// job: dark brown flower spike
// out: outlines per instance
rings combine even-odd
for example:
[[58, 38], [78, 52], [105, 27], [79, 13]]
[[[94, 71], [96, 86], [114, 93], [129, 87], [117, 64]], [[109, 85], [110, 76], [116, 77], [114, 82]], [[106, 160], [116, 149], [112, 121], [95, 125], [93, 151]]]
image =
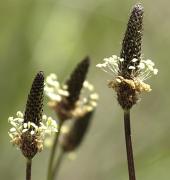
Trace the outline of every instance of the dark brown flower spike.
[[44, 140], [47, 134], [52, 134], [58, 132], [58, 127], [56, 121], [52, 119], [52, 118], [45, 115], [42, 116], [43, 106], [43, 102], [44, 80], [44, 75], [42, 71], [41, 71], [36, 74], [36, 75], [33, 81], [31, 89], [29, 94], [28, 97], [24, 114], [20, 111], [19, 110], [16, 114], [16, 118], [12, 117], [9, 117], [8, 121], [12, 126], [9, 131], [8, 133], [11, 139], [11, 143], [21, 149], [22, 154], [23, 154], [27, 161], [26, 164], [26, 180], [31, 180], [31, 176], [32, 158], [38, 153], [36, 152], [40, 152], [43, 150]]
[[[51, 81], [53, 81], [55, 85], [55, 83], [59, 83], [53, 76], [55, 75], [53, 74], [48, 77], [47, 76], [47, 81], [45, 89], [46, 94], [51, 98], [52, 100], [52, 102], [48, 104], [54, 109], [54, 110], [58, 116], [60, 121], [64, 121], [73, 117], [73, 112], [76, 108], [76, 106], [80, 96], [81, 90], [85, 81], [88, 70], [90, 64], [90, 60], [89, 57], [86, 57], [79, 63], [73, 71], [68, 80], [66, 81], [65, 86], [68, 87], [64, 89], [56, 87], [50, 84]], [[54, 89], [54, 92], [56, 91], [56, 95], [55, 92], [52, 96], [52, 99], [51, 96], [50, 92], [48, 92], [49, 87]], [[53, 98], [53, 97], [57, 97], [56, 96], [60, 98], [59, 100], [57, 99], [53, 100]]]
[[63, 133], [61, 133], [60, 138], [60, 142], [62, 149], [66, 152], [75, 150], [82, 142], [85, 135], [87, 131], [93, 115], [94, 113], [94, 111], [90, 111], [92, 112], [89, 112], [82, 117], [77, 119], [72, 120], [71, 124], [68, 128], [70, 129], [67, 132]]
[[38, 126], [40, 125], [40, 122], [42, 118], [43, 104], [43, 98], [44, 80], [44, 75], [42, 71], [40, 71], [36, 76], [32, 84], [32, 86], [30, 92], [28, 96], [25, 112], [24, 117], [24, 123], [32, 122]]
[[[132, 71], [134, 71], [133, 69], [129, 69], [130, 65], [131, 66], [135, 67], [135, 71], [137, 71], [137, 66], [139, 65], [141, 56], [141, 50], [143, 25], [143, 18], [144, 10], [141, 4], [138, 4], [133, 7], [127, 26], [127, 27], [123, 41], [122, 45], [122, 49], [120, 54], [120, 58], [123, 58], [124, 60], [120, 65], [119, 63], [120, 68], [119, 73], [122, 77], [129, 79], [131, 78]], [[131, 60], [136, 59], [135, 63]]]
[[[25, 112], [24, 117], [23, 127], [26, 123], [28, 127], [28, 131], [22, 133], [21, 138], [21, 143], [20, 148], [24, 156], [29, 159], [32, 159], [38, 151], [38, 143], [36, 134], [31, 134], [31, 130], [33, 133], [35, 128], [31, 123], [33, 123], [37, 126], [39, 126], [42, 118], [43, 104], [43, 96], [44, 80], [44, 76], [43, 72], [40, 71], [36, 76], [34, 79], [30, 92], [28, 96]], [[30, 123], [30, 125], [28, 125], [29, 121]]]
[[90, 60], [89, 57], [87, 57], [83, 59], [76, 67], [72, 73], [69, 80], [66, 83], [68, 87], [67, 92], [68, 90], [69, 96], [65, 99], [67, 99], [69, 106], [71, 109], [74, 108], [75, 103], [79, 98], [81, 90], [83, 86], [84, 81], [85, 81], [88, 70], [90, 64]]

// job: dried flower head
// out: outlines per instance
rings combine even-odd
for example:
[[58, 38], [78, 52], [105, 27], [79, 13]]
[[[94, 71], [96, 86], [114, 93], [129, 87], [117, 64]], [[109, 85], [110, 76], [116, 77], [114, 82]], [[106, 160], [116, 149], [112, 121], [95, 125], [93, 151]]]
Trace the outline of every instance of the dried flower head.
[[[65, 152], [69, 152], [75, 150], [82, 142], [83, 138], [85, 135], [89, 126], [91, 120], [93, 115], [94, 111], [93, 111], [86, 113], [84, 116], [77, 119], [71, 120], [68, 126], [68, 127], [63, 126], [62, 129], [62, 133], [60, 135], [59, 141], [62, 148]], [[65, 129], [67, 128], [67, 130], [63, 130], [64, 129]]]
[[59, 80], [58, 82], [57, 77], [55, 74], [51, 74], [47, 77], [46, 81], [45, 90], [46, 95], [50, 98], [49, 106], [52, 107], [57, 114], [61, 122], [67, 119], [80, 117], [87, 113], [87, 112], [91, 111], [96, 107], [98, 98], [98, 94], [94, 92], [94, 88], [89, 82], [85, 80], [89, 65], [89, 58], [85, 58], [84, 60], [79, 63], [71, 75], [70, 79], [63, 85], [60, 85]]
[[12, 143], [20, 148], [23, 154], [26, 158], [31, 159], [35, 156], [36, 153], [41, 151], [43, 148], [43, 142], [46, 134], [50, 134], [53, 132], [57, 132], [57, 126], [56, 121], [51, 118], [47, 118], [46, 115], [42, 116], [43, 96], [44, 80], [44, 76], [42, 72], [39, 72], [36, 76], [33, 82], [27, 102], [26, 107], [25, 113], [23, 116], [23, 113], [19, 111], [16, 118], [11, 117], [9, 118], [9, 122], [12, 126], [12, 127], [9, 132], [9, 134]]
[[123, 109], [130, 109], [137, 102], [138, 98], [138, 94], [151, 91], [150, 85], [143, 82], [153, 74], [155, 75], [158, 73], [158, 69], [154, 68], [155, 64], [149, 59], [145, 60], [141, 57], [141, 45], [143, 25], [143, 8], [140, 3], [133, 7], [129, 20], [126, 31], [125, 36], [123, 40], [121, 53], [120, 57], [114, 55], [108, 58], [104, 58], [104, 63], [95, 65], [100, 68], [104, 71], [112, 75], [114, 79], [109, 82], [109, 87], [113, 88], [117, 93], [119, 103]]

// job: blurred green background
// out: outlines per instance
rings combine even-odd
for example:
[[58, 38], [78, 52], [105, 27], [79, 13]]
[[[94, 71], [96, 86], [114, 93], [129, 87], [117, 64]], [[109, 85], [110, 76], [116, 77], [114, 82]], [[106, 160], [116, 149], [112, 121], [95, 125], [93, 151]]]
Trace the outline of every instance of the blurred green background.
[[[83, 59], [86, 55], [90, 56], [92, 61], [88, 78], [95, 86], [100, 96], [100, 102], [91, 127], [82, 145], [76, 153], [76, 158], [73, 162], [66, 157], [61, 168], [59, 175], [59, 180], [127, 180], [128, 177], [123, 126], [122, 111], [117, 102], [115, 93], [106, 86], [107, 82], [111, 77], [96, 68], [95, 65], [105, 57], [109, 57], [113, 54], [119, 55], [121, 47], [121, 42], [126, 26], [130, 9], [137, 2], [132, 0], [40, 0], [0, 0], [0, 7], [0, 108], [1, 106], [0, 115], [1, 119], [0, 128], [0, 180], [23, 180], [25, 177], [25, 160], [19, 150], [11, 146], [7, 132], [9, 128], [7, 120], [9, 116], [14, 116], [17, 110], [24, 110], [27, 97], [33, 78], [37, 71], [43, 70], [47, 76], [51, 72], [56, 73], [61, 81], [67, 78], [69, 74], [78, 62]], [[144, 29], [143, 52], [146, 58], [151, 58], [159, 69], [159, 74], [148, 80], [154, 90], [150, 93], [142, 95], [142, 101], [132, 109], [132, 130], [137, 180], [166, 180], [170, 179], [170, 102], [169, 98], [170, 84], [168, 79], [170, 67], [169, 55], [170, 51], [170, 12], [169, 8], [170, 4], [170, 0], [143, 0], [142, 3], [145, 8]], [[33, 164], [33, 179], [40, 180], [45, 180], [49, 150], [45, 149], [42, 153], [38, 154], [34, 159]], [[51, 115], [55, 118], [54, 114], [45, 105], [45, 111], [47, 115]]]

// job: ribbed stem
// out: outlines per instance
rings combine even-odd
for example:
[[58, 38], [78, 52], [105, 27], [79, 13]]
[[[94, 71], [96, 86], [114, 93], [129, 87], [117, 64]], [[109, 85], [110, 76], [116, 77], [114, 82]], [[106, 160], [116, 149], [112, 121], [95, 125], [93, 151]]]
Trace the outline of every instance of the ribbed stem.
[[48, 168], [47, 178], [48, 180], [52, 180], [52, 170], [55, 157], [56, 150], [57, 148], [59, 135], [61, 130], [62, 124], [62, 123], [61, 121], [58, 125], [58, 133], [56, 133], [56, 134], [53, 145], [50, 156]]
[[26, 167], [26, 180], [31, 180], [31, 170], [32, 164], [32, 160], [28, 159], [27, 158]]
[[66, 153], [62, 150], [61, 149], [59, 156], [58, 154], [58, 158], [54, 166], [54, 168], [52, 174], [52, 180], [56, 179], [54, 180], [58, 179], [57, 178], [58, 173], [61, 165], [62, 163], [63, 158], [65, 154]]
[[129, 180], [136, 180], [135, 173], [134, 161], [133, 154], [132, 143], [131, 136], [131, 132], [130, 117], [130, 110], [124, 110], [124, 126], [125, 134], [126, 146], [127, 156], [128, 168], [129, 176]]

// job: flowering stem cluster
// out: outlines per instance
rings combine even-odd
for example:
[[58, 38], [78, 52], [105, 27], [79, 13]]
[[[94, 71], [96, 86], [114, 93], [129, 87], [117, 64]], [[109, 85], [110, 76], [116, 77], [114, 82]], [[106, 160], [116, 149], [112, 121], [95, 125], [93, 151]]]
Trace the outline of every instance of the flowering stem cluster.
[[[47, 179], [52, 180], [56, 177], [64, 155], [77, 149], [82, 142], [87, 131], [98, 102], [99, 97], [94, 88], [86, 79], [87, 74], [90, 64], [90, 58], [86, 57], [78, 64], [71, 74], [68, 80], [62, 85], [55, 74], [50, 74], [44, 83], [44, 75], [42, 71], [38, 72], [34, 78], [26, 104], [25, 112], [18, 111], [15, 118], [10, 116], [8, 120], [11, 126], [11, 127], [8, 133], [11, 139], [11, 143], [19, 148], [26, 159], [26, 180], [31, 180], [31, 175], [32, 159], [37, 153], [42, 151], [46, 141], [46, 137], [52, 136], [50, 140], [52, 145], [49, 161]], [[123, 110], [124, 116], [124, 128], [126, 145], [129, 180], [136, 180], [131, 134], [130, 115], [130, 110], [138, 101], [140, 94], [144, 92], [150, 92], [151, 88], [149, 84], [145, 83], [145, 80], [158, 73], [158, 69], [155, 66], [154, 62], [149, 59], [144, 59], [141, 55], [141, 48], [143, 32], [143, 16], [144, 10], [140, 3], [133, 7], [127, 26], [122, 44], [122, 48], [119, 56], [113, 55], [108, 58], [104, 58], [104, 62], [96, 65], [96, 66], [112, 76], [112, 78], [107, 85], [117, 93], [117, 100]], [[43, 115], [43, 95], [44, 91], [49, 100], [48, 104], [54, 111], [58, 117], [58, 121], [54, 120], [50, 117]], [[56, 159], [56, 151], [59, 146], [61, 152]]]

